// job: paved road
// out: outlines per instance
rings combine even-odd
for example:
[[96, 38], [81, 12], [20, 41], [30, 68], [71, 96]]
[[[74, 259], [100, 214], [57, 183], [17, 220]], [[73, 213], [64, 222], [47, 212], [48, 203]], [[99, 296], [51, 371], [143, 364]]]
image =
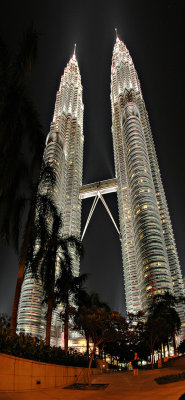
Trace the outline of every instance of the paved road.
[[0, 393], [0, 400], [75, 400], [120, 400], [178, 400], [181, 395], [185, 392], [185, 381], [163, 385], [159, 385], [153, 380], [157, 376], [166, 375], [179, 372], [177, 370], [167, 369], [166, 368], [161, 370], [147, 371], [139, 371], [139, 376], [135, 377], [132, 372], [104, 374], [93, 378], [93, 383], [109, 383], [108, 387], [104, 390], [98, 391], [85, 391], [69, 390], [60, 388], [48, 389], [43, 389], [38, 391], [22, 392], [12, 393], [8, 392]]

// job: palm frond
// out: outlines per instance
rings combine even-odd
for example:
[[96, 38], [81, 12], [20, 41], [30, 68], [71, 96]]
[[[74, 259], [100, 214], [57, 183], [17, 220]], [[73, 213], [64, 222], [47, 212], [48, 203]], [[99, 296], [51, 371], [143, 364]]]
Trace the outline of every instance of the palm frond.
[[44, 185], [48, 183], [51, 187], [55, 187], [54, 186], [56, 182], [56, 174], [51, 164], [52, 163], [45, 163], [43, 160], [40, 176], [40, 184], [44, 184]]
[[77, 254], [82, 257], [84, 254], [84, 249], [81, 241], [74, 236], [70, 236], [65, 239], [62, 240], [66, 240], [69, 246], [71, 246], [75, 247]]
[[52, 229], [53, 232], [56, 237], [56, 234], [60, 232], [60, 230], [62, 227], [62, 223], [61, 214], [57, 215], [56, 213], [53, 218]]
[[6, 97], [7, 89], [9, 82], [9, 69], [11, 57], [9, 49], [6, 42], [5, 37], [2, 31], [0, 33], [0, 96], [1, 100], [0, 103], [1, 105], [5, 103], [6, 101]]
[[22, 218], [24, 214], [25, 208], [27, 204], [28, 200], [26, 198], [20, 197], [15, 200], [14, 202], [14, 206], [12, 218], [12, 237], [15, 249], [18, 254], [19, 248], [20, 233], [21, 231], [23, 219]]
[[6, 214], [1, 222], [0, 231], [0, 240], [2, 244], [6, 246], [9, 245], [10, 241], [10, 227], [8, 215]]
[[26, 186], [27, 186], [28, 166], [26, 161], [21, 152], [15, 157], [15, 155], [16, 149], [12, 147], [11, 149], [2, 155], [0, 153], [0, 174], [1, 178], [0, 187], [0, 194], [3, 195], [8, 195], [9, 198], [14, 192], [14, 194], [19, 191], [21, 187]]
[[29, 28], [26, 30], [20, 43], [19, 51], [18, 52], [15, 58], [14, 66], [15, 76], [18, 80], [22, 79], [26, 73], [31, 73], [32, 71], [37, 58], [38, 48], [38, 34], [36, 30], [33, 25], [32, 23]]
[[26, 267], [27, 272], [28, 270], [32, 272], [33, 275], [37, 280], [40, 275], [42, 279], [43, 273], [42, 275], [43, 269], [41, 272], [41, 267], [42, 263], [41, 262], [46, 252], [44, 248], [42, 247], [40, 247], [37, 251], [36, 248], [36, 244], [35, 243], [31, 243], [28, 249]]
[[43, 129], [40, 122], [38, 113], [32, 101], [27, 97], [29, 96], [25, 96], [22, 100], [22, 108], [23, 124], [30, 147], [31, 152], [33, 152], [34, 156], [34, 162], [40, 170], [41, 165], [43, 156], [44, 142], [43, 133]]

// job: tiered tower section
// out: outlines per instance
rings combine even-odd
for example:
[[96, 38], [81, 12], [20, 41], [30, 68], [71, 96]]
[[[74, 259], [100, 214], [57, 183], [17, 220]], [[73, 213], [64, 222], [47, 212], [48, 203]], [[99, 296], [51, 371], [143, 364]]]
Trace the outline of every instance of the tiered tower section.
[[[83, 110], [81, 78], [75, 52], [67, 65], [61, 78], [60, 86], [57, 93], [54, 114], [49, 133], [46, 140], [46, 145], [44, 155], [44, 160], [52, 165], [56, 175], [56, 183], [54, 189], [49, 186], [40, 188], [41, 192], [50, 190], [59, 212], [61, 213], [63, 226], [62, 233], [63, 237], [74, 236], [80, 239], [81, 211], [81, 201], [79, 198], [79, 192], [82, 185], [83, 144], [84, 140], [83, 133]], [[27, 333], [37, 336], [44, 337], [45, 331], [44, 310], [42, 306], [42, 287], [41, 282], [36, 282], [28, 273], [24, 280], [19, 307], [17, 330], [19, 332], [23, 330]], [[51, 343], [59, 345], [58, 336], [61, 338], [61, 334], [60, 323], [57, 316], [57, 310], [53, 314], [51, 338]], [[75, 253], [75, 249], [71, 246], [70, 250], [73, 261], [74, 274], [79, 275], [79, 261]]]
[[82, 91], [81, 78], [77, 61], [74, 53], [67, 66], [61, 79], [59, 90], [57, 93], [53, 121], [51, 124], [51, 130], [49, 135], [58, 132], [60, 133], [64, 151], [63, 176], [61, 185], [58, 189], [59, 191], [63, 225], [63, 235], [66, 236], [73, 235], [80, 239], [81, 209], [81, 203], [79, 199], [79, 190], [82, 184], [83, 148], [84, 137], [83, 134], [83, 111], [84, 107], [82, 101]]
[[[112, 130], [116, 176], [118, 183], [118, 201], [124, 272], [126, 300], [127, 311], [136, 313], [139, 309], [147, 309], [147, 299], [154, 295], [161, 294], [168, 291], [175, 295], [183, 295], [184, 291], [179, 263], [167, 204], [162, 183], [148, 117], [142, 95], [140, 85], [132, 59], [124, 43], [117, 37], [113, 52], [111, 76]], [[184, 311], [182, 307], [180, 311], [182, 323], [184, 320]]]
[[[59, 186], [57, 187], [59, 198], [59, 203], [61, 208], [62, 220], [63, 224], [62, 233], [64, 237], [74, 236], [80, 240], [81, 218], [81, 201], [79, 197], [79, 193], [82, 182], [83, 154], [83, 145], [84, 141], [83, 130], [83, 112], [84, 108], [82, 100], [82, 91], [81, 78], [79, 69], [75, 54], [75, 51], [67, 66], [61, 79], [60, 86], [57, 93], [54, 114], [50, 132], [48, 136], [48, 142], [51, 135], [59, 133], [63, 144], [63, 149], [64, 153], [63, 164], [61, 168], [61, 180]], [[74, 275], [79, 275], [79, 261], [72, 246], [71, 248], [71, 254], [73, 258]], [[58, 158], [56, 158], [56, 163], [58, 162]]]

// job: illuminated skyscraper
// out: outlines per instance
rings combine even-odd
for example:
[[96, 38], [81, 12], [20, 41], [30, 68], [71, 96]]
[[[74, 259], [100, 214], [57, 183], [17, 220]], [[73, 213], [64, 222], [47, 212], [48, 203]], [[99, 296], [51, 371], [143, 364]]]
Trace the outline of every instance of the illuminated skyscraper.
[[[84, 143], [83, 130], [83, 111], [81, 78], [75, 52], [67, 65], [61, 78], [60, 86], [57, 93], [54, 114], [49, 133], [46, 140], [46, 145], [44, 155], [44, 160], [52, 165], [56, 173], [56, 183], [54, 188], [50, 189], [42, 187], [40, 190], [50, 190], [59, 212], [61, 212], [63, 226], [62, 231], [63, 237], [74, 236], [80, 239], [81, 211], [81, 201], [79, 198], [79, 191], [82, 184], [83, 141]], [[23, 285], [19, 307], [17, 330], [18, 332], [23, 330], [35, 336], [40, 336], [44, 337], [45, 328], [44, 309], [42, 305], [42, 287], [41, 282], [37, 282], [32, 278], [29, 272], [25, 277]], [[61, 335], [60, 328], [62, 323], [58, 321], [56, 310], [53, 314], [51, 341], [54, 344], [60, 344], [56, 337]], [[79, 260], [76, 256], [74, 248], [71, 245], [70, 250], [73, 261], [73, 271], [75, 275], [79, 275]]]
[[[53, 197], [62, 216], [63, 224], [62, 233], [65, 237], [73, 235], [80, 239], [81, 233], [81, 200], [91, 197], [95, 197], [82, 236], [83, 238], [98, 201], [101, 200], [113, 222], [120, 236], [121, 241], [127, 312], [135, 313], [141, 309], [146, 310], [148, 300], [153, 296], [168, 291], [176, 296], [184, 296], [184, 287], [167, 204], [163, 187], [148, 117], [136, 71], [131, 57], [124, 43], [117, 37], [113, 52], [111, 76], [112, 131], [115, 166], [115, 178], [82, 186], [83, 140], [83, 111], [81, 78], [75, 53], [65, 68], [56, 97], [55, 109], [50, 131], [47, 137], [44, 159], [53, 165], [57, 177], [56, 184], [52, 192]], [[44, 312], [42, 304], [42, 289], [41, 282], [35, 282], [28, 273], [24, 279], [19, 309], [17, 332], [23, 329], [28, 333], [44, 337]], [[120, 227], [117, 226], [104, 198], [105, 194], [117, 191]], [[60, 344], [61, 328], [61, 322], [57, 320], [57, 311], [53, 315], [51, 338], [53, 344]], [[72, 247], [71, 252], [73, 259], [74, 274], [79, 275], [79, 261]], [[183, 305], [178, 305], [178, 309], [183, 325], [185, 321]]]
[[[113, 138], [114, 155], [117, 184], [118, 202], [124, 273], [127, 312], [135, 312], [141, 309], [146, 309], [148, 299], [152, 296], [168, 291], [176, 296], [184, 295], [184, 290], [181, 272], [175, 243], [168, 209], [151, 132], [149, 121], [136, 71], [131, 57], [124, 43], [117, 37], [113, 52], [111, 75], [112, 134]], [[183, 306], [177, 306], [183, 323], [184, 321], [184, 311]]]

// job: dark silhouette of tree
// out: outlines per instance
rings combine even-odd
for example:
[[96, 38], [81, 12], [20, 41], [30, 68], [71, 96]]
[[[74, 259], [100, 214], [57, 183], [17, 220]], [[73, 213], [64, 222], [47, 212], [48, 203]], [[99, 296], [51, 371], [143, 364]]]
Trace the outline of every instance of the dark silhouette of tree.
[[139, 312], [135, 314], [130, 313], [129, 312], [127, 321], [129, 326], [129, 343], [128, 347], [129, 361], [130, 361], [134, 358], [134, 354], [136, 351], [138, 355], [141, 362], [142, 364], [142, 360], [147, 360], [150, 353], [148, 346], [146, 346], [146, 339], [145, 335], [146, 327], [146, 319], [145, 315], [143, 311], [139, 311]]
[[114, 360], [121, 363], [126, 363], [133, 359], [133, 355], [132, 348], [129, 343], [129, 331], [127, 332], [125, 331], [123, 337], [118, 340], [120, 341], [115, 342], [111, 342], [105, 343], [104, 348], [104, 352], [109, 356], [111, 360], [111, 364], [113, 364]]
[[81, 298], [79, 295], [77, 312], [75, 315], [75, 328], [81, 330], [85, 336], [87, 345], [86, 350], [87, 355], [89, 356], [89, 344], [90, 334], [87, 316], [90, 314], [93, 309], [94, 306], [103, 310], [107, 312], [111, 311], [110, 307], [106, 303], [101, 301], [98, 294], [97, 293], [93, 293], [89, 294], [85, 291], [84, 290], [81, 294]]
[[[0, 187], [0, 238], [1, 242], [8, 245], [13, 244], [15, 249], [20, 256], [18, 275], [13, 307], [11, 323], [11, 334], [15, 334], [16, 330], [17, 314], [19, 301], [23, 279], [27, 248], [29, 241], [31, 223], [33, 212], [33, 194], [38, 177], [42, 160], [43, 146], [43, 142], [42, 129], [37, 112], [29, 94], [29, 80], [37, 58], [38, 42], [38, 36], [36, 30], [31, 25], [24, 34], [18, 50], [14, 55], [7, 45], [2, 33], [0, 35], [0, 174], [1, 178]], [[20, 246], [20, 239], [23, 232], [23, 237], [21, 247]], [[26, 211], [27, 217], [24, 216]]]
[[180, 343], [180, 346], [179, 344], [177, 351], [178, 349], [178, 353], [185, 353], [185, 339]]
[[61, 313], [61, 317], [64, 323], [64, 348], [66, 355], [68, 352], [68, 347], [69, 325], [69, 318], [74, 319], [76, 314], [76, 307], [79, 302], [79, 298], [82, 298], [82, 292], [85, 292], [83, 288], [84, 283], [87, 278], [87, 274], [83, 274], [79, 276], [74, 276], [73, 272], [73, 268], [72, 261], [70, 255], [65, 256], [65, 260], [61, 258], [60, 262], [61, 262], [60, 274], [56, 282], [56, 288], [55, 295], [57, 304], [61, 303], [63, 307], [63, 312]]
[[[47, 303], [46, 326], [46, 344], [50, 345], [50, 336], [52, 315], [52, 311], [61, 300], [62, 302], [62, 289], [59, 285], [65, 283], [62, 278], [67, 265], [69, 271], [71, 268], [71, 278], [72, 276], [72, 262], [70, 254], [71, 248], [75, 249], [77, 256], [81, 254], [82, 250], [81, 242], [72, 236], [66, 238], [62, 237], [62, 221], [60, 213], [59, 215], [52, 196], [47, 192], [43, 194], [39, 192], [36, 201], [35, 216], [33, 224], [31, 238], [28, 251], [27, 262], [27, 270], [32, 272], [33, 276], [37, 279], [41, 278], [43, 287], [43, 302]], [[56, 273], [56, 265], [58, 268], [58, 276]], [[42, 187], [43, 182], [39, 185]]]
[[24, 193], [32, 193], [33, 182], [37, 181], [42, 160], [43, 148], [43, 141], [42, 130], [37, 112], [31, 99], [28, 88], [29, 78], [32, 72], [37, 58], [38, 42], [38, 36], [36, 31], [32, 25], [24, 34], [17, 53], [13, 55], [9, 49], [4, 39], [2, 34], [0, 34], [0, 173], [1, 177], [0, 188], [0, 235], [1, 241], [7, 244], [13, 243], [16, 250], [19, 251], [19, 240], [21, 228], [20, 223], [23, 212], [28, 200]]
[[176, 309], [176, 304], [184, 299], [180, 299], [182, 298], [177, 299], [172, 295], [168, 292], [165, 292], [164, 295], [156, 295], [152, 300], [150, 304], [148, 309], [149, 317], [154, 319], [159, 318], [163, 320], [163, 324], [161, 320], [161, 325], [160, 340], [167, 343], [169, 338], [173, 339], [174, 352], [175, 356], [177, 354], [176, 341], [175, 337], [176, 333], [180, 331], [181, 323], [180, 318]]
[[[22, 285], [24, 279], [25, 273], [26, 263], [28, 266], [28, 258], [32, 261], [33, 257], [33, 253], [35, 248], [36, 238], [41, 236], [44, 243], [44, 232], [46, 232], [46, 220], [44, 220], [44, 212], [47, 213], [52, 210], [53, 214], [56, 212], [56, 208], [52, 200], [45, 195], [40, 196], [39, 187], [41, 185], [47, 184], [48, 180], [50, 183], [50, 189], [54, 186], [56, 178], [51, 165], [43, 161], [41, 170], [39, 178], [37, 182], [32, 189], [32, 195], [30, 203], [30, 208], [28, 214], [22, 242], [17, 282], [15, 293], [12, 313], [10, 330], [12, 335], [16, 333], [17, 318], [18, 308]], [[35, 224], [35, 222], [38, 218], [36, 218], [36, 213], [39, 217], [39, 223]], [[38, 206], [38, 204], [41, 208], [41, 203], [43, 208], [41, 211]]]
[[93, 347], [89, 363], [88, 372], [88, 379], [89, 385], [91, 384], [90, 375], [90, 370], [92, 362], [95, 352], [96, 348], [100, 345], [105, 345], [105, 343], [116, 342], [120, 341], [120, 340], [127, 331], [128, 326], [124, 317], [122, 317], [119, 313], [111, 311], [106, 311], [94, 305], [89, 311], [83, 319], [83, 326], [81, 320], [81, 327], [80, 331], [84, 331], [88, 328], [89, 336], [93, 343]]
[[6, 330], [10, 328], [10, 318], [7, 314], [3, 313], [0, 313], [0, 325], [1, 329], [5, 329]]

